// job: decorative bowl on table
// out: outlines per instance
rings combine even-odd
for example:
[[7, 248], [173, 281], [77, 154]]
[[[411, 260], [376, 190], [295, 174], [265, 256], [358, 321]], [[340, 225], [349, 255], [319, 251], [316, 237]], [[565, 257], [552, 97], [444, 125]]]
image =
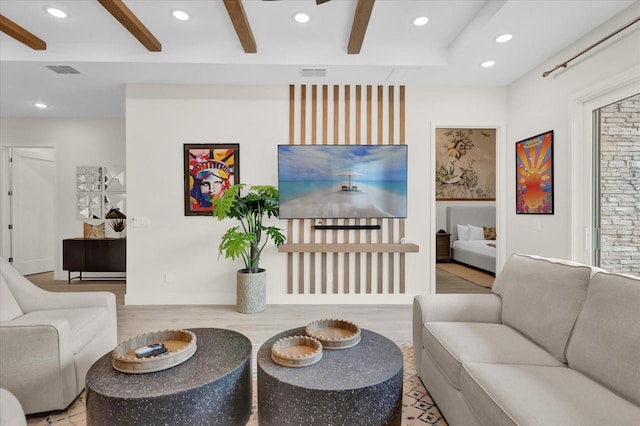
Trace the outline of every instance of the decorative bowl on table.
[[[196, 350], [196, 337], [194, 333], [188, 330], [159, 330], [136, 336], [125, 341], [118, 345], [112, 352], [112, 364], [114, 369], [121, 372], [131, 374], [138, 374], [154, 372], [164, 370], [178, 365], [186, 361], [193, 356]], [[161, 342], [168, 351], [157, 356], [142, 357], [136, 356], [136, 349]]]
[[345, 349], [350, 348], [358, 344], [361, 339], [361, 331], [358, 325], [350, 321], [335, 319], [321, 319], [308, 324], [305, 329], [305, 333], [309, 336], [314, 338], [320, 341], [324, 349]]
[[322, 357], [322, 345], [317, 339], [307, 336], [297, 335], [283, 338], [274, 342], [271, 348], [271, 357], [274, 362], [285, 367], [306, 367], [317, 363]]

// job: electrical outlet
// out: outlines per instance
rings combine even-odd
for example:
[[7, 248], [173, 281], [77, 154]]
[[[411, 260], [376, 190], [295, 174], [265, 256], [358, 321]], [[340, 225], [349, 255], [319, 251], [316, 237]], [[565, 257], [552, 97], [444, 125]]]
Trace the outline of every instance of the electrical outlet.
[[165, 272], [165, 282], [168, 283], [173, 282], [173, 272]]

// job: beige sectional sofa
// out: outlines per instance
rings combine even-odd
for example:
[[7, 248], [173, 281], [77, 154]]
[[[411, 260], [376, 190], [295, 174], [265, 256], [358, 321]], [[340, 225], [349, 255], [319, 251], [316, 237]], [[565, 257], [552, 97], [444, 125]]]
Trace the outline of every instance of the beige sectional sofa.
[[416, 370], [449, 424], [466, 426], [475, 425], [640, 425], [640, 278], [627, 275], [614, 274], [584, 265], [534, 256], [513, 254], [495, 280], [492, 294], [444, 294], [416, 296], [414, 300], [413, 339]]

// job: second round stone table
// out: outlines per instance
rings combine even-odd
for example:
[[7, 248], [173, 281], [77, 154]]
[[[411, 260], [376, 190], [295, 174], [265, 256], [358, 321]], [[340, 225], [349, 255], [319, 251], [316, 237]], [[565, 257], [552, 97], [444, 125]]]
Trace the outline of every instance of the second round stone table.
[[403, 357], [399, 347], [387, 338], [369, 330], [362, 329], [361, 342], [352, 348], [336, 350], [323, 350], [322, 360], [308, 367], [294, 368], [280, 366], [271, 360], [271, 345], [280, 338], [295, 335], [304, 335], [304, 327], [283, 332], [271, 338], [260, 347], [257, 357], [258, 381], [258, 418], [260, 426], [311, 425], [350, 425], [400, 425], [402, 409]]
[[250, 359], [252, 347], [248, 338], [241, 334], [230, 330], [210, 328], [189, 329], [197, 336], [197, 350], [190, 359], [179, 365], [162, 371], [142, 374], [125, 374], [113, 369], [111, 352], [105, 355], [93, 364], [86, 376], [87, 399], [87, 426], [118, 425], [199, 425], [246, 425], [251, 413], [252, 392]]

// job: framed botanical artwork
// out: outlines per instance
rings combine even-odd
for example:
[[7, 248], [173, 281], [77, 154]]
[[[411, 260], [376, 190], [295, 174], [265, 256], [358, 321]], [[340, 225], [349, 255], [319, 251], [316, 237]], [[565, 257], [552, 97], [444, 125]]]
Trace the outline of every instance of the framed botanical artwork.
[[495, 200], [496, 186], [496, 129], [436, 128], [436, 200], [442, 201], [449, 200], [463, 200], [478, 201]]
[[185, 216], [206, 216], [211, 215], [213, 201], [221, 196], [231, 186], [240, 182], [239, 177], [239, 144], [184, 144], [184, 192]]
[[515, 147], [516, 165], [516, 214], [554, 214], [553, 160], [553, 130], [517, 142]]

